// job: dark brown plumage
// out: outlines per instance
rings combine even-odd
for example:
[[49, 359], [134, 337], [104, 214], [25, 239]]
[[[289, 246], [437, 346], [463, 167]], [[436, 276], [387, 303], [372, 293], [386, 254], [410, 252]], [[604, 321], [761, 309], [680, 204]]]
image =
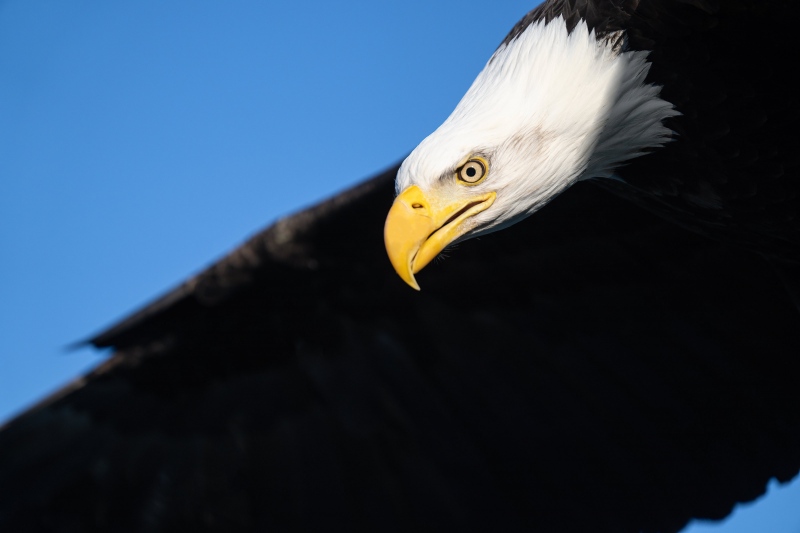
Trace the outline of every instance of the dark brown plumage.
[[[677, 531], [692, 517], [721, 518], [737, 503], [760, 495], [771, 476], [786, 481], [800, 470], [800, 318], [774, 268], [752, 249], [789, 269], [797, 257], [796, 103], [789, 88], [786, 62], [765, 52], [794, 46], [788, 28], [795, 8], [788, 2], [549, 2], [522, 21], [563, 11], [570, 22], [583, 13], [595, 28], [630, 28], [629, 47], [652, 49], [652, 78], [683, 114], [671, 124], [681, 137], [664, 149], [641, 158], [619, 171], [626, 184], [580, 183], [530, 219], [510, 229], [459, 247], [452, 261], [427, 267], [423, 293], [412, 292], [395, 277], [385, 257], [381, 235], [383, 218], [392, 200], [396, 167], [320, 205], [278, 223], [172, 293], [91, 341], [116, 350], [109, 360], [80, 381], [7, 424], [0, 432], [0, 529], [10, 531], [174, 530], [515, 531]], [[747, 60], [733, 70], [722, 52]]]
[[667, 124], [676, 134], [673, 142], [645, 157], [637, 158], [618, 172], [628, 187], [603, 181], [615, 192], [643, 204], [647, 209], [696, 231], [753, 249], [781, 262], [800, 263], [800, 160], [796, 148], [800, 143], [800, 115], [791, 61], [800, 50], [792, 37], [800, 8], [794, 1], [726, 1], [615, 0], [606, 2], [563, 0], [543, 3], [519, 22], [504, 42], [511, 40], [534, 21], [562, 16], [571, 29], [581, 19], [600, 35], [625, 29], [628, 49], [648, 51], [652, 66], [647, 81], [662, 87], [661, 97], [673, 104], [682, 115], [668, 119]]

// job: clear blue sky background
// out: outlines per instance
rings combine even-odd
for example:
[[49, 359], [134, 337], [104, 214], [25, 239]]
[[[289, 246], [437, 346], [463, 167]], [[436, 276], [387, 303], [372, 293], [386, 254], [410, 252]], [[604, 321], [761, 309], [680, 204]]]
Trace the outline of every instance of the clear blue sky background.
[[[114, 322], [224, 254], [249, 235], [272, 221], [334, 193], [397, 161], [447, 116], [505, 34], [533, 4], [517, 0], [305, 2], [184, 0], [180, 1], [0, 0], [0, 422], [96, 364], [103, 355], [87, 348], [69, 352], [64, 347]], [[720, 526], [695, 526], [687, 531], [800, 533], [800, 482], [771, 492], [769, 497]]]

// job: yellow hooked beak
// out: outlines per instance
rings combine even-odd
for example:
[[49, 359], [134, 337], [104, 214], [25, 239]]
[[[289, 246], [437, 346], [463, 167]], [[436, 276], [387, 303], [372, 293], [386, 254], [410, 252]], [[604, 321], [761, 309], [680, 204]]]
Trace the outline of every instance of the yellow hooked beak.
[[489, 192], [465, 199], [461, 198], [455, 201], [442, 201], [435, 197], [428, 198], [418, 186], [414, 185], [407, 188], [397, 196], [387, 216], [384, 233], [386, 249], [390, 260], [398, 275], [415, 290], [420, 289], [413, 275], [422, 269], [448, 245], [470, 229], [464, 222], [471, 217], [491, 206], [496, 197], [496, 192]]

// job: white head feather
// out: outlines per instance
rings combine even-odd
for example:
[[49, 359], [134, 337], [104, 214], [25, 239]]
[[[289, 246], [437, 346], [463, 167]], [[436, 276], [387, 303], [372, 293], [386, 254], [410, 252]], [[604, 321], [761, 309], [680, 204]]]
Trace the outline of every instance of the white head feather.
[[[470, 231], [461, 240], [508, 226], [533, 213], [560, 192], [580, 179], [610, 176], [620, 164], [668, 141], [672, 132], [661, 124], [664, 119], [678, 114], [671, 104], [659, 98], [659, 87], [644, 83], [649, 67], [646, 52], [620, 50], [619, 39], [598, 39], [582, 21], [569, 34], [563, 19], [557, 18], [548, 23], [542, 21], [532, 24], [517, 37], [497, 50], [448, 119], [410, 154], [399, 170], [396, 184], [398, 193], [411, 185], [453, 200], [483, 192], [497, 191], [497, 199], [491, 207], [473, 217]], [[467, 187], [458, 184], [454, 177], [457, 168], [473, 155], [483, 156], [489, 163], [488, 177], [477, 186]]]

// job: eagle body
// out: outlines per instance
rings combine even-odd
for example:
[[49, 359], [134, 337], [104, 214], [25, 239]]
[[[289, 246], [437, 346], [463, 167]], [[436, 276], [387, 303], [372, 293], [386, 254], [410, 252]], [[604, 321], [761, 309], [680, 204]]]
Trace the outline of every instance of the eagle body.
[[[796, 85], [788, 63], [800, 50], [795, 40], [789, 38], [800, 10], [793, 2], [641, 2], [624, 23], [630, 48], [648, 51], [651, 65], [647, 80], [661, 88], [661, 97], [672, 103], [680, 114], [665, 120], [665, 125], [674, 131], [674, 141], [617, 170], [627, 187], [611, 186], [614, 191], [669, 219], [707, 235], [744, 246], [780, 261], [800, 262], [800, 162], [796, 149], [800, 140], [800, 108], [795, 103]], [[765, 61], [765, 53], [781, 59]]]
[[[548, 1], [527, 14], [510, 32], [451, 117], [405, 160], [362, 184], [266, 228], [216, 263], [89, 342], [114, 353], [96, 368], [0, 428], [0, 531], [483, 531], [567, 533], [677, 533], [695, 518], [724, 519], [736, 504], [760, 497], [772, 478], [786, 483], [800, 472], [800, 318], [790, 297], [798, 261], [797, 146], [798, 103], [792, 83], [799, 3], [765, 0]], [[426, 269], [424, 292], [411, 291], [398, 280], [386, 259], [407, 283], [444, 248], [465, 240], [452, 260]]]

